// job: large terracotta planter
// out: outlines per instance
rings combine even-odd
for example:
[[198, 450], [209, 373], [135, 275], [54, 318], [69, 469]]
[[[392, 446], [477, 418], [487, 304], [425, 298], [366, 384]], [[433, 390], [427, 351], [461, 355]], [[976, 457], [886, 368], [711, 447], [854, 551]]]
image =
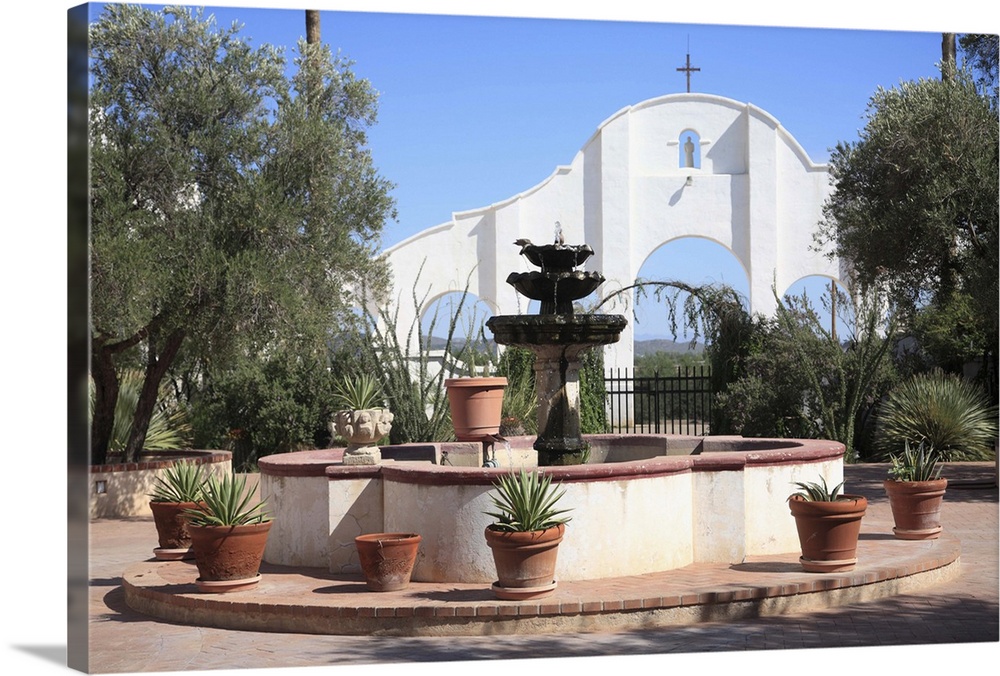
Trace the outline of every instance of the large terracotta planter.
[[172, 502], [150, 501], [149, 506], [153, 516], [158, 536], [158, 547], [153, 550], [155, 558], [163, 560], [177, 560], [193, 558], [190, 535], [188, 531], [188, 523], [184, 511], [197, 508], [198, 504], [193, 502]]
[[259, 569], [267, 539], [273, 520], [261, 523], [236, 526], [203, 526], [189, 525], [188, 529], [191, 536], [193, 553], [199, 574], [196, 584], [201, 591], [218, 593], [242, 590], [256, 585], [260, 579]]
[[862, 520], [867, 508], [867, 499], [859, 495], [845, 495], [834, 501], [808, 501], [799, 496], [792, 496], [787, 501], [796, 523], [802, 554], [799, 561], [805, 571], [824, 573], [851, 571], [857, 563], [857, 545]]
[[485, 534], [487, 545], [491, 548], [499, 580], [492, 585], [493, 592], [501, 599], [519, 599], [536, 598], [550, 594], [556, 588], [555, 573], [558, 547], [565, 533], [565, 524], [540, 531], [518, 532], [506, 532], [486, 527]]
[[895, 524], [893, 532], [897, 538], [907, 540], [921, 540], [938, 538], [942, 530], [940, 515], [943, 499], [947, 485], [947, 479], [939, 479], [927, 481], [899, 481], [888, 479], [883, 482], [889, 501]]
[[450, 408], [455, 435], [459, 441], [481, 441], [485, 438], [499, 434], [504, 389], [507, 385], [507, 379], [503, 377], [477, 377], [467, 378], [446, 379], [444, 383], [448, 394]]
[[355, 545], [358, 553], [360, 565], [368, 587], [371, 591], [384, 592], [404, 589], [409, 585], [412, 571], [422, 537], [413, 533], [373, 533], [360, 535], [355, 538]]

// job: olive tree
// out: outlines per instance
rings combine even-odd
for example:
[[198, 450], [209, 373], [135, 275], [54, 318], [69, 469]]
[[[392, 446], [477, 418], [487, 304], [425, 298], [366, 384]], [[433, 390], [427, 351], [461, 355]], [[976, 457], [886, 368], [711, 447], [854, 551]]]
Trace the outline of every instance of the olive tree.
[[139, 6], [109, 4], [90, 30], [91, 96], [91, 371], [96, 389], [92, 432], [93, 463], [104, 460], [118, 391], [118, 372], [124, 364], [140, 364], [146, 374], [125, 454], [133, 458], [142, 448], [160, 381], [183, 352], [214, 368], [237, 356], [246, 359], [298, 342], [319, 352], [338, 316], [348, 314], [351, 301], [346, 289], [363, 278], [370, 289], [386, 282], [385, 264], [377, 256], [383, 223], [394, 215], [389, 183], [378, 175], [367, 147], [366, 129], [376, 122], [377, 94], [368, 82], [353, 75], [350, 64], [321, 44], [298, 43], [294, 68], [288, 68], [282, 49], [267, 45], [253, 47], [236, 26], [221, 28], [201, 11], [175, 7], [157, 11]]
[[870, 100], [864, 126], [857, 141], [838, 143], [830, 161], [835, 188], [825, 205], [818, 238], [820, 244], [851, 263], [860, 289], [875, 287], [888, 290], [891, 302], [912, 318], [920, 311], [955, 314], [955, 308], [968, 307], [974, 322], [956, 325], [974, 352], [995, 364], [998, 318], [998, 119], [989, 99], [979, 94], [968, 71], [964, 70], [947, 79], [907, 81], [894, 88], [877, 90]]

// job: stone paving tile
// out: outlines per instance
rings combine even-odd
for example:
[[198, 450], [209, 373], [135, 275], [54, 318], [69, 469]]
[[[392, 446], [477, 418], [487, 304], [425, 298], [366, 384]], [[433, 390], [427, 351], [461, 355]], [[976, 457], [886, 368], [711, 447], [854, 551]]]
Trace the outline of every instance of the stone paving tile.
[[[233, 631], [160, 622], [130, 610], [125, 604], [119, 579], [130, 564], [151, 558], [146, 531], [153, 526], [148, 519], [97, 521], [91, 527], [90, 672], [109, 673], [302, 666], [467, 661], [573, 656], [646, 655], [731, 651], [766, 651], [782, 649], [958, 643], [998, 645], [998, 588], [998, 505], [994, 463], [949, 464], [944, 472], [951, 482], [942, 519], [946, 531], [961, 541], [961, 575], [918, 593], [823, 610], [729, 622], [709, 622], [695, 625], [590, 634], [523, 635], [514, 641], [485, 637], [419, 637], [325, 636]], [[885, 466], [856, 466], [844, 468], [850, 490], [868, 496], [873, 524], [886, 521], [888, 508], [881, 487]], [[604, 590], [614, 602], [621, 599], [628, 585], [616, 580]], [[768, 572], [750, 570], [749, 575], [757, 581], [767, 579]], [[593, 602], [592, 594], [577, 593], [579, 604]], [[704, 582], [710, 582], [716, 571], [700, 571]], [[662, 594], [642, 602], [663, 603]]]

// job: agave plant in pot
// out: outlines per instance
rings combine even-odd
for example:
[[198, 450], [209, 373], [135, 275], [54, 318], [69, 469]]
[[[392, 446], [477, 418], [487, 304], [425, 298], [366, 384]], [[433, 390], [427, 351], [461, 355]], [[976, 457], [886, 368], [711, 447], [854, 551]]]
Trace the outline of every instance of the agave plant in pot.
[[890, 478], [883, 482], [895, 523], [893, 530], [895, 537], [906, 540], [922, 540], [939, 538], [941, 531], [941, 507], [947, 486], [947, 479], [940, 477], [939, 457], [933, 448], [926, 448], [923, 441], [914, 450], [907, 441], [901, 454], [891, 456]]
[[485, 530], [486, 542], [492, 551], [498, 579], [491, 587], [495, 594], [500, 599], [517, 600], [538, 598], [551, 594], [556, 587], [555, 574], [558, 547], [563, 538], [570, 509], [562, 509], [557, 506], [565, 491], [551, 484], [551, 476], [542, 474], [537, 471], [527, 472], [523, 469], [516, 473], [507, 473], [498, 477], [494, 484], [495, 491], [489, 495], [496, 510], [484, 512], [495, 520]]
[[206, 479], [201, 465], [190, 462], [178, 462], [165, 469], [162, 475], [156, 477], [149, 504], [157, 531], [159, 547], [154, 548], [154, 556], [161, 560], [176, 560], [192, 558], [191, 543], [186, 512], [197, 507], [202, 499], [202, 490]]
[[860, 532], [861, 521], [867, 509], [867, 499], [859, 495], [842, 494], [843, 482], [832, 488], [828, 487], [824, 477], [820, 482], [795, 482], [800, 491], [789, 496], [788, 503], [795, 522], [802, 552], [800, 563], [805, 571], [824, 573], [851, 571], [857, 563], [857, 545]]
[[261, 578], [259, 570], [272, 521], [263, 510], [264, 501], [255, 501], [256, 484], [248, 489], [246, 475], [225, 474], [222, 478], [210, 477], [203, 486], [203, 503], [187, 512], [193, 552], [199, 575], [196, 584], [200, 591], [217, 593], [242, 590], [256, 585]]
[[363, 374], [359, 376], [345, 378], [338, 383], [335, 393], [337, 405], [342, 407], [335, 412], [332, 425], [334, 433], [347, 440], [348, 445], [344, 452], [343, 463], [350, 465], [378, 465], [381, 460], [381, 452], [375, 443], [390, 433], [394, 414], [384, 405], [382, 392], [377, 380], [369, 374]]

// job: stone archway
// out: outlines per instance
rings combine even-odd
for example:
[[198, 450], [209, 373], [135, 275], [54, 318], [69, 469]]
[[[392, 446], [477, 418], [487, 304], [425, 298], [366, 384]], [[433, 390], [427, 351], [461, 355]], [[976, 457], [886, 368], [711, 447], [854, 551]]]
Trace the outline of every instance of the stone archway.
[[[776, 308], [772, 287], [783, 289], [798, 279], [816, 274], [843, 280], [840, 263], [813, 249], [813, 233], [822, 216], [822, 205], [831, 191], [828, 166], [814, 163], [788, 131], [771, 115], [752, 105], [717, 96], [690, 93], [667, 95], [624, 108], [603, 122], [569, 165], [557, 167], [551, 176], [539, 184], [504, 201], [478, 209], [453, 214], [452, 220], [424, 231], [387, 250], [397, 298], [407, 298], [416, 285], [433, 290], [432, 294], [465, 288], [504, 314], [514, 314], [527, 305], [505, 281], [509, 272], [529, 270], [513, 241], [524, 238], [543, 244], [552, 240], [556, 222], [560, 223], [567, 243], [588, 243], [596, 252], [585, 267], [604, 273], [603, 295], [633, 283], [644, 260], [665, 241], [690, 236], [710, 238], [730, 250], [748, 272], [750, 311], [772, 314]], [[633, 359], [633, 331], [630, 324], [617, 344], [604, 348], [607, 366], [631, 367]], [[690, 136], [695, 148], [689, 148], [697, 166], [686, 166], [684, 145]], [[408, 307], [400, 306], [400, 325], [409, 326]], [[422, 265], [432, 266], [434, 275], [417, 276]]]

